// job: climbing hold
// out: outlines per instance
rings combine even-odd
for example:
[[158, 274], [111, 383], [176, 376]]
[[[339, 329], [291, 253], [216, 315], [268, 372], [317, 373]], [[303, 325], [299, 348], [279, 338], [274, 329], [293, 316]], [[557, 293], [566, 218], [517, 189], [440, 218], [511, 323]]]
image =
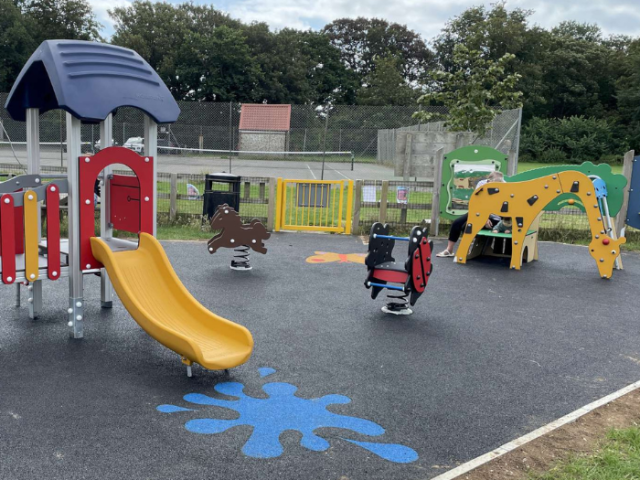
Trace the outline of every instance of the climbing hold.
[[568, 202], [569, 205], [573, 205], [575, 204], [575, 200], [573, 199], [569, 199]]
[[609, 238], [604, 238], [602, 241], [602, 242], [604, 245], [608, 245], [610, 242]]

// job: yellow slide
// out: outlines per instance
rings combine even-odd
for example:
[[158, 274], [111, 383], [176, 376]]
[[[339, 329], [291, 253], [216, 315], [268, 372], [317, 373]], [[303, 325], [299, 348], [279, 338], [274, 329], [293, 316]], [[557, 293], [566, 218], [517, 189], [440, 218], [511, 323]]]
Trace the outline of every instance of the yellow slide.
[[236, 367], [246, 362], [252, 353], [253, 339], [249, 329], [214, 314], [201, 305], [182, 284], [172, 267], [160, 243], [151, 235], [141, 232], [138, 250], [114, 252], [99, 238], [91, 238], [93, 256], [104, 265], [117, 293], [125, 307], [138, 324], [154, 339], [183, 357], [183, 362], [188, 365], [195, 362], [210, 370], [219, 370]]

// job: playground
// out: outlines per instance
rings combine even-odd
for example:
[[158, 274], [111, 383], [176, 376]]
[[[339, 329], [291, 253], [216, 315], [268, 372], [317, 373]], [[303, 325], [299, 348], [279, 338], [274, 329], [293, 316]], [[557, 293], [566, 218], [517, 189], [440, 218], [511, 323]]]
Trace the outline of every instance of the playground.
[[[155, 71], [133, 50], [82, 41], [45, 41], [25, 65], [5, 105], [13, 119], [27, 123], [27, 173], [0, 182], [0, 277], [4, 292], [0, 299], [0, 478], [33, 478], [257, 478], [430, 479], [639, 380], [640, 345], [635, 312], [639, 310], [640, 256], [624, 252], [625, 227], [639, 227], [637, 196], [631, 194], [640, 180], [632, 155], [625, 159], [624, 174], [613, 173], [609, 165], [552, 166], [515, 175], [514, 157], [488, 147], [470, 145], [437, 155], [429, 215], [402, 237], [384, 221], [388, 207], [407, 217], [409, 190], [399, 184], [363, 185], [363, 181], [266, 178], [257, 190], [268, 220], [244, 222], [239, 211], [241, 177], [220, 173], [207, 176], [201, 222], [209, 221], [212, 237], [208, 242], [162, 242], [156, 239], [159, 197], [176, 205], [175, 176], [169, 193], [159, 191], [157, 128], [175, 121], [181, 112]], [[54, 109], [66, 109], [67, 174], [41, 176], [39, 114]], [[567, 207], [584, 213], [589, 229], [588, 247], [539, 241], [538, 228], [543, 214]], [[110, 144], [113, 112], [123, 104], [144, 111], [144, 144], [140, 153]], [[95, 155], [81, 152], [81, 124], [100, 124], [101, 149]], [[367, 236], [351, 235], [363, 205], [377, 206], [380, 214]], [[456, 250], [437, 234], [441, 217], [463, 236]], [[215, 181], [229, 189], [213, 191]]]
[[[388, 318], [362, 287], [365, 265], [339, 261], [313, 264], [305, 260], [316, 251], [350, 253], [367, 251], [359, 237], [287, 233], [271, 235], [268, 254], [256, 259], [252, 272], [240, 273], [228, 269], [230, 253], [209, 255], [204, 243], [168, 242], [163, 245], [175, 270], [188, 289], [207, 308], [248, 328], [257, 341], [251, 360], [226, 374], [195, 368], [193, 378], [186, 377], [174, 354], [142, 331], [117, 299], [112, 309], [100, 309], [100, 278], [87, 276], [85, 287], [87, 320], [82, 341], [70, 339], [59, 312], [66, 306], [66, 288], [48, 288], [40, 319], [31, 322], [7, 294], [0, 300], [3, 368], [0, 401], [2, 431], [0, 475], [4, 478], [210, 478], [212, 472], [222, 478], [302, 478], [328, 477], [403, 479], [431, 478], [639, 379], [640, 350], [635, 315], [640, 301], [634, 293], [640, 279], [640, 259], [634, 254], [623, 255], [625, 270], [606, 282], [596, 275], [584, 247], [541, 243], [541, 259], [520, 272], [508, 270], [506, 262], [478, 261], [462, 266], [438, 258], [429, 288], [410, 317]], [[274, 458], [261, 458], [273, 445], [265, 444], [249, 455], [242, 451], [256, 426], [277, 432], [273, 417], [243, 419], [231, 402], [238, 393], [218, 388], [225, 382], [240, 382], [247, 397], [267, 399], [263, 385], [275, 382], [294, 385], [301, 400], [341, 394], [352, 402], [329, 402], [328, 412], [373, 421], [385, 430], [366, 435], [348, 428], [321, 428], [314, 432], [327, 441], [330, 449], [320, 452], [300, 446], [301, 430], [309, 424], [288, 419], [290, 430], [281, 435], [282, 453]], [[404, 445], [418, 455], [411, 463], [397, 463], [403, 456], [386, 460], [348, 440]], [[188, 430], [187, 422], [204, 419], [232, 420], [240, 417], [237, 427], [207, 435]], [[193, 395], [206, 395], [231, 408], [199, 404]], [[191, 410], [166, 413], [157, 410], [163, 404]]]

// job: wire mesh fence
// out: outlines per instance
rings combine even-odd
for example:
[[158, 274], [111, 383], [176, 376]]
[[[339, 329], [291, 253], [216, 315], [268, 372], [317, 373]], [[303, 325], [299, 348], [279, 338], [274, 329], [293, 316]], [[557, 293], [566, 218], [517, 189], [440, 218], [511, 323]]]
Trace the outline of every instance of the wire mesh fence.
[[[412, 118], [417, 106], [372, 106], [338, 105], [332, 106], [292, 105], [289, 131], [255, 130], [249, 131], [240, 129], [241, 103], [194, 102], [178, 102], [181, 109], [179, 120], [172, 125], [158, 125], [158, 155], [197, 155], [219, 158], [229, 157], [274, 160], [296, 160], [295, 152], [346, 152], [331, 158], [331, 162], [381, 163], [381, 148], [389, 152], [394, 151], [392, 143], [385, 142], [386, 137], [393, 141], [396, 130], [426, 131], [444, 128], [441, 122], [421, 124]], [[6, 163], [9, 158], [24, 163], [26, 159], [26, 124], [12, 120], [5, 109], [0, 108], [0, 161]], [[40, 116], [41, 151], [51, 158], [59, 157], [62, 163], [66, 146], [66, 124], [64, 111], [54, 110]], [[144, 128], [143, 111], [125, 107], [117, 110], [114, 116], [112, 140], [114, 144], [121, 145], [142, 140]], [[515, 125], [519, 110], [502, 112], [495, 120], [486, 137], [478, 139], [478, 143], [493, 146], [500, 144], [503, 148], [505, 134], [512, 143], [516, 141], [520, 131], [519, 124]], [[98, 125], [82, 124], [83, 153], [99, 149], [100, 134]], [[323, 161], [323, 155], [304, 156], [304, 161]], [[435, 113], [446, 114], [446, 107], [427, 107]], [[265, 155], [242, 155], [242, 151], [260, 151]], [[0, 104], [4, 105], [8, 94], [0, 92]]]

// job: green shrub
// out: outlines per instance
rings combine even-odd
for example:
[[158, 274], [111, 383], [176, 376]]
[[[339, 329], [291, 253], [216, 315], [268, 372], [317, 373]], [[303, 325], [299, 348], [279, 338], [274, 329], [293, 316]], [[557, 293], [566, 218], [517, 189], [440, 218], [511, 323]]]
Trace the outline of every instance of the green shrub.
[[585, 161], [599, 162], [603, 158], [609, 158], [614, 155], [620, 155], [629, 148], [623, 137], [622, 130], [606, 119], [588, 118], [581, 116], [575, 116], [562, 119], [554, 119], [532, 118], [522, 130], [521, 149], [523, 154], [529, 155], [533, 161], [547, 163], [560, 163], [564, 162], [575, 164]]

